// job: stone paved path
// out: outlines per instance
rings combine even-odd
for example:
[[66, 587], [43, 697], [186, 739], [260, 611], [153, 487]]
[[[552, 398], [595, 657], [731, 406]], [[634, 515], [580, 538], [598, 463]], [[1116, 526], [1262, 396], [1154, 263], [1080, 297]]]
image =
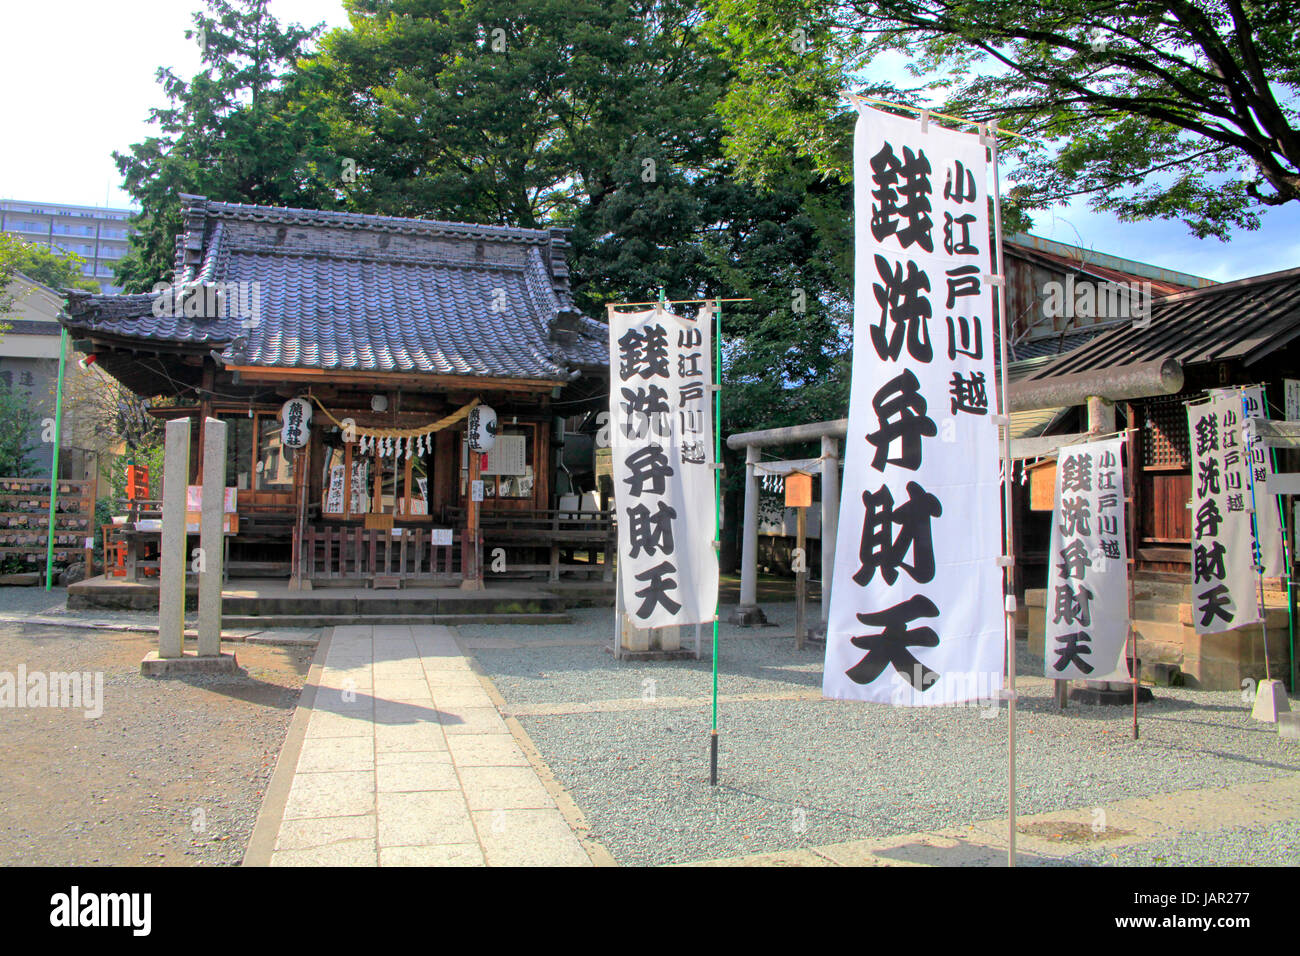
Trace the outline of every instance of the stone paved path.
[[589, 865], [593, 862], [446, 626], [360, 625], [335, 628], [319, 649], [309, 684], [289, 734], [245, 860], [246, 864], [387, 866], [394, 865]]

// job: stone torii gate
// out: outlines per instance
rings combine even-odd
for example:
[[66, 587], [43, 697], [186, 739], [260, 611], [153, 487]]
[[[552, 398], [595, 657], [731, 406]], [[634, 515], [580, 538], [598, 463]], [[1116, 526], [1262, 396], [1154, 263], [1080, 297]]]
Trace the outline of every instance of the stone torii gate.
[[734, 450], [746, 449], [745, 494], [744, 498], [740, 601], [729, 617], [729, 622], [748, 627], [765, 623], [766, 619], [757, 602], [757, 559], [759, 480], [758, 470], [762, 448], [821, 439], [821, 458], [761, 462], [763, 473], [783, 475], [795, 470], [811, 473], [819, 470], [822, 478], [821, 503], [821, 619], [824, 626], [829, 614], [829, 594], [834, 564], [839, 505], [840, 440], [847, 434], [847, 419], [837, 420], [735, 434], [728, 437], [727, 446]]

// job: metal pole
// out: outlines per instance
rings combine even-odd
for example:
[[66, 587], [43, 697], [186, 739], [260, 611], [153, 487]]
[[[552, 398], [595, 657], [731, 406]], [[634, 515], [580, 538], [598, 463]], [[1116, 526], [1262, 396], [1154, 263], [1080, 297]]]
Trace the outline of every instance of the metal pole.
[[1004, 556], [1003, 561], [1008, 690], [1008, 867], [1014, 867], [1016, 859], [1016, 740], [1015, 732], [1016, 696], [1014, 557], [1011, 553], [1013, 539], [1013, 518], [1010, 410], [1007, 381], [1008, 353], [1008, 335], [1005, 300], [1005, 277], [1000, 206], [1000, 176], [998, 166], [997, 121], [993, 119], [982, 137], [990, 151], [994, 175], [993, 227], [997, 272], [993, 280], [997, 294], [1000, 346], [999, 384], [1001, 393], [1001, 408], [1004, 421], [1002, 443], [1002, 470], [1004, 525]]
[[[47, 558], [45, 591], [52, 590], [54, 545], [56, 526], [56, 509], [58, 489], [58, 475], [61, 439], [61, 426], [64, 374], [66, 362], [68, 335], [67, 329], [62, 327], [61, 334], [60, 353], [57, 376], [54, 429], [51, 472], [50, 499], [47, 532]], [[92, 569], [86, 567], [86, 578], [90, 578]]]
[[[720, 546], [721, 510], [721, 404], [722, 358], [721, 299], [715, 305], [714, 408], [714, 442], [715, 528], [713, 541], [716, 559]], [[710, 786], [717, 786], [718, 740], [718, 671], [720, 591], [715, 599], [715, 612], [713, 621], [712, 672], [712, 717], [710, 741]]]
[[1135, 610], [1134, 579], [1136, 568], [1135, 487], [1136, 483], [1133, 472], [1133, 450], [1136, 431], [1130, 419], [1126, 432], [1123, 454], [1128, 462], [1122, 464], [1125, 477], [1126, 527], [1128, 542], [1126, 561], [1128, 568], [1128, 623], [1132, 693], [1132, 733], [1134, 741], [1139, 739], [1138, 706], [1138, 661], [1137, 634], [1133, 623]]

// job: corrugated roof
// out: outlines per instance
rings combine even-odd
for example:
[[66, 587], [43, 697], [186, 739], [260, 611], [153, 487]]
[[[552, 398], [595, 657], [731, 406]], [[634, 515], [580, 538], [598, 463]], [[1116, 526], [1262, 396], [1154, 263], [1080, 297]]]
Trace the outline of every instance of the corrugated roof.
[[563, 232], [211, 202], [201, 197], [185, 197], [186, 232], [177, 237], [176, 284], [198, 283], [224, 287], [233, 282], [258, 305], [253, 317], [229, 306], [223, 315], [188, 317], [157, 305], [155, 295], [97, 295], [69, 293], [65, 310], [69, 329], [144, 341], [220, 349], [228, 364], [348, 371], [383, 371], [567, 381], [584, 369], [608, 365], [607, 327], [578, 314], [570, 298]]
[[1029, 377], [1038, 380], [1075, 373], [1173, 358], [1184, 366], [1225, 361], [1241, 361], [1248, 366], [1300, 336], [1300, 268], [1298, 268], [1175, 294], [1153, 301], [1149, 324], [1128, 322], [1097, 337]]

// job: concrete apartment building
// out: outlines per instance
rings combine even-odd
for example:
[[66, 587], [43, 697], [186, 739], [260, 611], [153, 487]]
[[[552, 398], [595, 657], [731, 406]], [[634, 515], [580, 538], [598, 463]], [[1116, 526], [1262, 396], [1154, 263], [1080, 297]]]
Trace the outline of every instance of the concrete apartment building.
[[115, 265], [126, 253], [130, 228], [128, 222], [134, 214], [132, 210], [12, 199], [0, 199], [0, 231], [13, 233], [29, 241], [75, 253], [85, 260], [82, 270], [85, 275], [98, 283], [102, 294], [116, 293], [122, 290], [113, 283]]

